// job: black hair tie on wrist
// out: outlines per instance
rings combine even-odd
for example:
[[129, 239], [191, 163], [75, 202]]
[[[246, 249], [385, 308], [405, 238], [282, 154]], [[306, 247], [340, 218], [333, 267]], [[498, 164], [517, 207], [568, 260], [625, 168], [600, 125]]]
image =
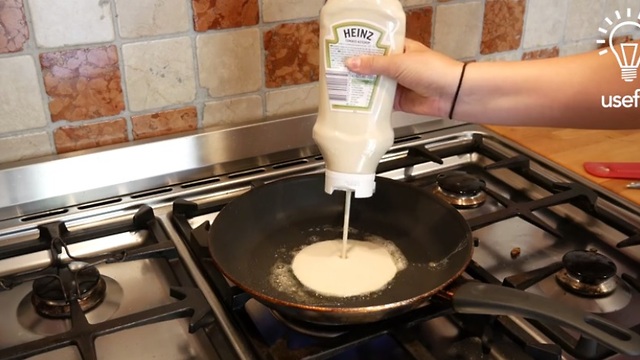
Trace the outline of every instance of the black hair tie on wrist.
[[457, 88], [455, 92], [453, 100], [449, 114], [449, 119], [453, 119], [452, 118], [457, 100], [461, 87], [462, 82], [464, 77], [466, 67], [468, 63], [464, 62], [463, 65]]

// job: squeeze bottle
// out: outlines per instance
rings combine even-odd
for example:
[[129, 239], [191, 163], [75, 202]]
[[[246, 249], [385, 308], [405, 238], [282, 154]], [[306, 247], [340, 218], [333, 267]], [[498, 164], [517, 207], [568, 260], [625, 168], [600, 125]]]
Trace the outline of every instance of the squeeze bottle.
[[359, 75], [349, 71], [344, 64], [346, 59], [358, 55], [388, 55], [402, 52], [404, 47], [406, 20], [402, 5], [398, 0], [328, 0], [320, 11], [320, 99], [317, 119], [313, 128], [313, 137], [325, 160], [325, 192], [331, 194], [334, 190], [353, 191], [356, 198], [371, 197], [375, 189], [375, 171], [380, 160], [393, 143], [394, 134], [391, 124], [391, 116], [397, 83], [393, 79], [375, 75]]

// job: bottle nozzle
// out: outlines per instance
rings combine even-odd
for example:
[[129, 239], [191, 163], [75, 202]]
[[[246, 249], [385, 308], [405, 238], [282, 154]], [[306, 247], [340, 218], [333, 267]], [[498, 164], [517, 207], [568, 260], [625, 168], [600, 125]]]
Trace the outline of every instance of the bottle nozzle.
[[357, 174], [337, 172], [329, 170], [325, 170], [325, 192], [331, 194], [336, 190], [341, 190], [343, 191], [348, 190], [353, 191], [356, 198], [364, 198], [371, 197], [375, 190], [375, 174]]

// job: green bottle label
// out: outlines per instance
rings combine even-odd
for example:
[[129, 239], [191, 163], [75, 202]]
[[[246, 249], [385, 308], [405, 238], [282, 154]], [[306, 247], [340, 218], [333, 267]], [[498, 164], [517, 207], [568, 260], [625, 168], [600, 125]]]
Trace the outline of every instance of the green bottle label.
[[346, 59], [358, 55], [386, 55], [389, 50], [389, 46], [382, 43], [386, 33], [374, 25], [360, 21], [348, 21], [332, 25], [332, 31], [325, 40], [325, 77], [331, 110], [343, 110], [365, 112], [371, 112], [372, 101], [375, 96], [379, 81], [379, 76], [373, 75], [360, 75], [349, 71], [344, 64]]

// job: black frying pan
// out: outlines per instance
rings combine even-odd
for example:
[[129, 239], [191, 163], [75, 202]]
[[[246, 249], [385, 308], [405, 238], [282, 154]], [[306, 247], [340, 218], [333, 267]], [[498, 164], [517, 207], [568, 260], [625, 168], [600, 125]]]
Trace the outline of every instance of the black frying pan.
[[[397, 274], [388, 287], [370, 296], [341, 298], [319, 296], [302, 286], [286, 267], [292, 260], [294, 251], [315, 241], [341, 238], [344, 209], [344, 192], [324, 193], [324, 175], [308, 175], [278, 181], [252, 189], [223, 208], [209, 230], [209, 248], [215, 265], [227, 278], [259, 301], [287, 317], [312, 323], [334, 325], [357, 324], [378, 321], [426, 304], [436, 292], [444, 293], [443, 289], [462, 273], [470, 261], [473, 250], [471, 232], [465, 220], [454, 208], [427, 192], [407, 184], [384, 178], [377, 178], [376, 192], [371, 198], [352, 200], [350, 227], [356, 229], [349, 238], [363, 239], [372, 234], [394, 242], [407, 259], [410, 266]], [[556, 323], [576, 329], [616, 351], [636, 355], [640, 354], [640, 336], [600, 318], [523, 291], [473, 282], [469, 282], [453, 290], [452, 305], [457, 312], [471, 313], [517, 315]], [[273, 276], [288, 272], [288, 277]]]

